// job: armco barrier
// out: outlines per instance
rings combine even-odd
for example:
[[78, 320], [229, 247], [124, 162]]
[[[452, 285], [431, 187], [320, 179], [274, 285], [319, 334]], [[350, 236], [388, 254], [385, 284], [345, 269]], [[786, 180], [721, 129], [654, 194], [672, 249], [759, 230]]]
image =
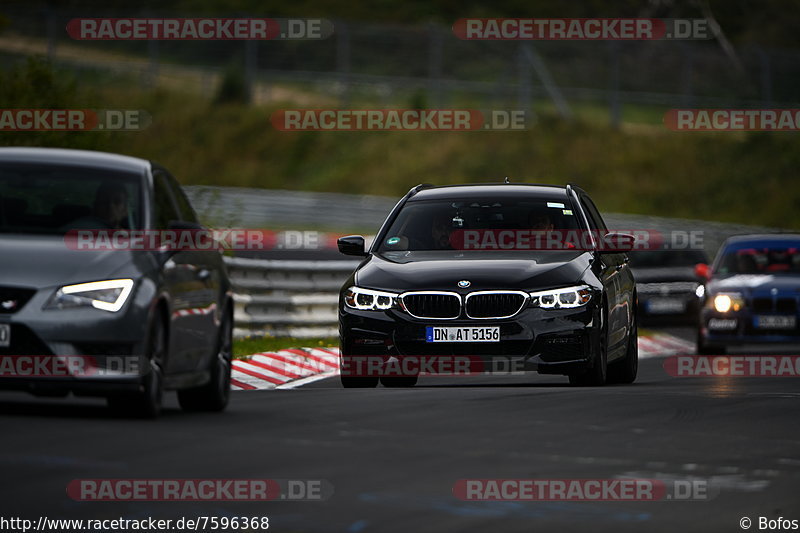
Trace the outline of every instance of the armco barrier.
[[360, 262], [351, 260], [335, 261], [304, 261], [248, 259], [226, 256], [225, 260], [234, 289], [234, 307], [235, 336], [239, 338], [249, 335], [259, 335], [303, 337], [335, 336], [337, 332], [337, 312], [338, 292], [344, 282]]

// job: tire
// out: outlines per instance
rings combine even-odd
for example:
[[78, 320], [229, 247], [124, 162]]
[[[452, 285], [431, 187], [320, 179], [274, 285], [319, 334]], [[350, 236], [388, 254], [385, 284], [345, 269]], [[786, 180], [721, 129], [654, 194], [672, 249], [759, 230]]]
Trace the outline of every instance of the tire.
[[378, 377], [361, 377], [341, 376], [340, 374], [340, 379], [341, 383], [344, 388], [373, 388], [377, 387], [379, 379]]
[[136, 393], [107, 397], [108, 404], [111, 409], [121, 414], [141, 418], [156, 418], [161, 412], [163, 393], [163, 365], [166, 358], [167, 346], [166, 342], [165, 327], [161, 316], [156, 316], [148, 329], [146, 358], [149, 362], [150, 366], [149, 370], [143, 379], [141, 390]]
[[229, 402], [231, 386], [232, 344], [232, 316], [229, 308], [223, 316], [219, 329], [216, 352], [210, 364], [209, 370], [210, 378], [209, 382], [202, 386], [178, 391], [178, 401], [183, 410], [191, 412], [201, 411], [212, 412], [219, 412], [224, 410]]
[[607, 324], [605, 320], [601, 320], [603, 325], [599, 337], [598, 346], [592, 366], [584, 372], [577, 374], [569, 374], [569, 383], [574, 386], [601, 386], [606, 384], [608, 367], [607, 364]]
[[636, 379], [638, 371], [638, 320], [635, 312], [634, 313], [629, 335], [628, 344], [625, 357], [622, 361], [616, 362], [609, 366], [607, 383], [626, 384], [632, 384]]
[[697, 355], [725, 355], [726, 351], [726, 348], [721, 346], [709, 345], [705, 343], [702, 335], [698, 329], [696, 345], [697, 345]]
[[344, 361], [348, 356], [343, 353], [340, 357], [339, 361], [340, 367], [340, 381], [344, 389], [345, 388], [373, 388], [377, 387], [379, 380], [379, 376], [352, 376], [346, 375], [342, 372], [344, 364]]
[[387, 388], [406, 388], [413, 387], [417, 384], [418, 380], [418, 374], [413, 376], [397, 376], [381, 377], [380, 381], [383, 386]]

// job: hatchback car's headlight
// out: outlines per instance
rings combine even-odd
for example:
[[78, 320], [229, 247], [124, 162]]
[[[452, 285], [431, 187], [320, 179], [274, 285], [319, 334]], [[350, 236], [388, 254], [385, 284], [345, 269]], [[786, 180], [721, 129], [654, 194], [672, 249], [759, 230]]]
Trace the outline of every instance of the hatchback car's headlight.
[[591, 292], [588, 286], [583, 285], [564, 288], [539, 291], [530, 293], [530, 306], [549, 309], [574, 308], [582, 306], [588, 303], [591, 298]]
[[731, 311], [738, 311], [744, 307], [744, 299], [740, 293], [719, 293], [711, 300], [714, 308], [717, 312], [724, 313]]
[[362, 288], [353, 286], [349, 288], [345, 291], [344, 298], [345, 304], [351, 308], [361, 310], [387, 310], [393, 308], [397, 305], [398, 294]]
[[113, 312], [119, 311], [125, 303], [131, 293], [134, 282], [130, 279], [117, 279], [64, 286], [59, 289], [46, 305], [44, 309], [63, 309], [79, 307], [93, 307], [97, 309]]

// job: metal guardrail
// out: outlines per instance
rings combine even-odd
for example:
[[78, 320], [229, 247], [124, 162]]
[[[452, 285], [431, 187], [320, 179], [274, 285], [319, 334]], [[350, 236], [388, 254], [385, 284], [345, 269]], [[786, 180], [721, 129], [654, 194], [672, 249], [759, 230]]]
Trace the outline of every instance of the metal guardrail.
[[338, 291], [351, 272], [355, 269], [360, 261], [309, 261], [263, 260], [225, 257], [234, 290], [234, 316], [235, 326], [234, 335], [239, 338], [251, 335], [264, 336], [317, 337], [335, 336], [337, 332], [337, 313]]

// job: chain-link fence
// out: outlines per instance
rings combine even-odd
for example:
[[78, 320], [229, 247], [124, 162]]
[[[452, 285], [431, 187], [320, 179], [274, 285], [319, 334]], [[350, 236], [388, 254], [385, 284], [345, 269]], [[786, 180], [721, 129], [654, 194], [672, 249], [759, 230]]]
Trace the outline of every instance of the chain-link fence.
[[[120, 16], [110, 11], [85, 13], [52, 7], [37, 11], [3, 10], [10, 23], [0, 38], [0, 57], [7, 61], [20, 54], [44, 53], [61, 65], [110, 73], [149, 86], [170, 84], [213, 96], [225, 72], [239, 70], [256, 104], [283, 99], [310, 106], [321, 103], [337, 106], [451, 107], [466, 104], [482, 108], [511, 107], [537, 110], [556, 102], [556, 110], [568, 117], [572, 106], [585, 102], [608, 106], [612, 121], [619, 121], [621, 105], [634, 104], [667, 107], [784, 107], [799, 106], [795, 89], [800, 79], [800, 51], [749, 46], [726, 53], [717, 41], [467, 41], [458, 39], [449, 28], [440, 25], [394, 26], [334, 20], [334, 35], [324, 40], [290, 41], [73, 41], [65, 30], [68, 21], [75, 18]], [[169, 13], [125, 13], [125, 17], [156, 17], [173, 15]]]

